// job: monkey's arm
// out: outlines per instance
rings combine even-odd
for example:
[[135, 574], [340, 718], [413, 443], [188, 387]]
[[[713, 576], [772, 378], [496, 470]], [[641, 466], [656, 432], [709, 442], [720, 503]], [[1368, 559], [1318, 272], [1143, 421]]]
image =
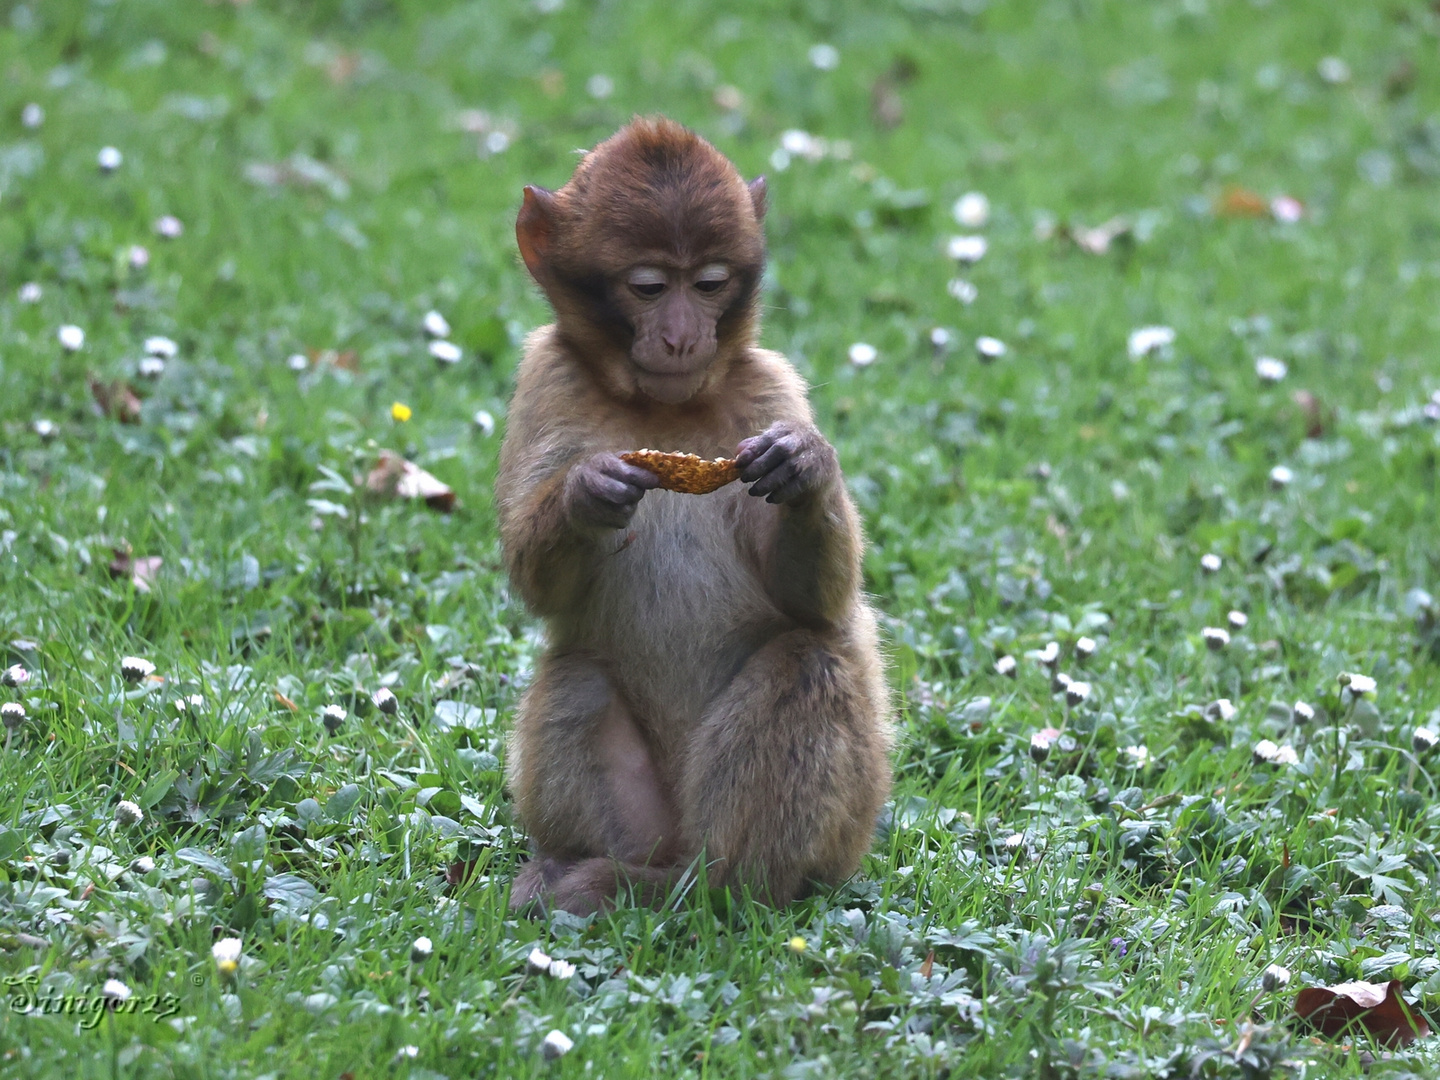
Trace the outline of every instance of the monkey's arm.
[[572, 364], [543, 329], [533, 336], [520, 369], [501, 456], [496, 488], [502, 545], [513, 585], [536, 614], [546, 617], [570, 612], [593, 576], [596, 563], [613, 545], [615, 531], [627, 525], [642, 495], [659, 482], [650, 471], [623, 463], [617, 455], [599, 450], [608, 443], [603, 414], [577, 394]]
[[779, 505], [778, 520], [761, 560], [767, 590], [779, 608], [804, 626], [817, 627], [837, 623], [849, 612], [860, 584], [861, 536], [857, 514], [844, 488], [835, 450], [809, 421], [782, 421], [771, 426], [764, 434], [741, 442], [736, 458], [742, 481], [751, 482], [750, 493]]
[[[595, 565], [606, 549], [606, 541], [627, 525], [645, 491], [657, 486], [659, 479], [647, 470], [624, 462], [615, 454], [564, 447], [534, 456], [527, 469], [509, 469], [503, 460], [499, 485], [501, 535], [510, 578], [533, 611], [544, 618], [571, 610], [594, 574]], [[523, 474], [516, 483], [514, 473]]]

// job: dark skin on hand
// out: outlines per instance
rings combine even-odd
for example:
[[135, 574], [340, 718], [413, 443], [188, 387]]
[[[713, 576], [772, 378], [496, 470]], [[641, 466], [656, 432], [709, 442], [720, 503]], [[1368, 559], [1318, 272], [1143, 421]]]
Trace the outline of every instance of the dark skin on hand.
[[[832, 447], [815, 425], [803, 383], [784, 357], [758, 347], [757, 290], [764, 263], [764, 181], [747, 183], [716, 148], [669, 120], [641, 118], [587, 154], [568, 183], [557, 191], [527, 187], [516, 227], [521, 257], [555, 310], [555, 322], [531, 335], [518, 374], [496, 488], [502, 539], [512, 586], [546, 625], [546, 646], [518, 709], [507, 761], [509, 785], [534, 851], [510, 887], [513, 908], [587, 913], [609, 908], [624, 898], [658, 905], [695, 877], [778, 904], [850, 877], [861, 863], [890, 784], [891, 709], [872, 611], [860, 592], [861, 531]], [[742, 483], [697, 496], [658, 489], [656, 474], [618, 455], [656, 445], [713, 458], [733, 454]]]

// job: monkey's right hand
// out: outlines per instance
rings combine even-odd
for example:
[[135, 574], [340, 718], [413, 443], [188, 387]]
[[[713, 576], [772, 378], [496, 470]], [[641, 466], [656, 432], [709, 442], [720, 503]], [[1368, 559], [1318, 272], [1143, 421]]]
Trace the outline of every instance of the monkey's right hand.
[[649, 470], [624, 462], [616, 453], [599, 453], [573, 466], [565, 480], [565, 501], [570, 520], [578, 526], [611, 529], [623, 528], [628, 524], [645, 492], [658, 486], [659, 478]]

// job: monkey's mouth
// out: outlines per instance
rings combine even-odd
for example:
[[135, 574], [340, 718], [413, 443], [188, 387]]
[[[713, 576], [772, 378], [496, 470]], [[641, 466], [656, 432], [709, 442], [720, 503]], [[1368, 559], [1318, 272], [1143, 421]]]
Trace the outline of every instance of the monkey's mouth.
[[636, 379], [638, 389], [648, 397], [665, 404], [680, 404], [695, 396], [704, 385], [708, 369], [669, 373], [651, 371], [637, 366]]

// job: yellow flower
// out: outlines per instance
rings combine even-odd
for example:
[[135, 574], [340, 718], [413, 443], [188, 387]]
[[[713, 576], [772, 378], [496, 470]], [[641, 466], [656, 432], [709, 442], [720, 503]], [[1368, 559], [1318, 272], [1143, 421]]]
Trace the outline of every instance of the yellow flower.
[[412, 408], [398, 401], [392, 404], [391, 409], [391, 414], [393, 419], [400, 422], [405, 422], [410, 420], [413, 414]]
[[805, 938], [797, 935], [791, 938], [788, 943], [788, 947], [793, 953], [798, 954], [803, 953], [807, 947], [807, 943]]

